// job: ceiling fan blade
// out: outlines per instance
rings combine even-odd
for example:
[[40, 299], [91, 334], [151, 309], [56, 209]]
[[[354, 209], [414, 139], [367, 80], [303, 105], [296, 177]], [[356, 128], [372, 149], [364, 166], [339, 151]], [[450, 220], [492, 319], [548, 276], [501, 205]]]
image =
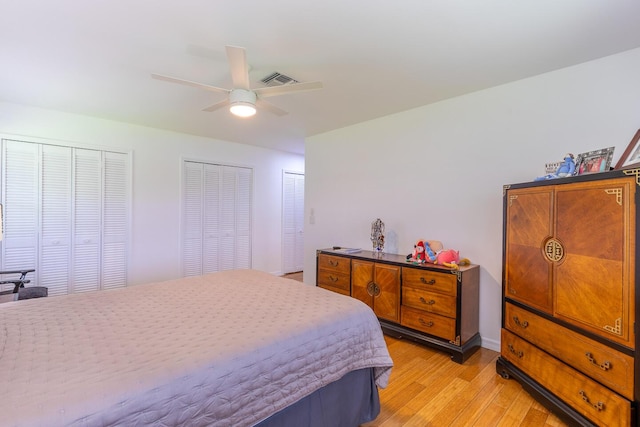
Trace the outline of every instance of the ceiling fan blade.
[[272, 104], [266, 101], [257, 98], [256, 102], [256, 106], [260, 109], [265, 110], [274, 114], [278, 116], [283, 116], [288, 114], [288, 112], [279, 108]]
[[222, 93], [229, 94], [230, 90], [208, 85], [192, 81], [164, 75], [156, 74], [151, 73], [151, 77], [155, 79], [184, 85], [206, 90], [218, 93]]
[[317, 81], [315, 82], [307, 82], [283, 85], [281, 86], [267, 87], [259, 88], [252, 90], [260, 97], [267, 97], [288, 94], [288, 93], [308, 91], [314, 90], [321, 89], [323, 86], [322, 82]]
[[226, 50], [231, 72], [234, 89], [239, 89], [250, 90], [249, 79], [249, 69], [246, 57], [246, 52], [244, 48], [232, 46], [226, 46]]
[[202, 111], [209, 112], [211, 112], [222, 108], [230, 105], [230, 103], [228, 99], [221, 101], [203, 109]]

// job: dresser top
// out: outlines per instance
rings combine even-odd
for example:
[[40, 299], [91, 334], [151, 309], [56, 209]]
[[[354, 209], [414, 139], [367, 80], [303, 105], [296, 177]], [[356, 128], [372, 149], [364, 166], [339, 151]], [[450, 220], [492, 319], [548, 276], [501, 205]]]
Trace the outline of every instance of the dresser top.
[[461, 266], [457, 269], [429, 263], [420, 264], [407, 261], [406, 255], [386, 253], [379, 253], [371, 251], [363, 250], [353, 253], [346, 253], [343, 251], [328, 248], [318, 250], [317, 253], [341, 256], [352, 258], [399, 265], [410, 267], [421, 268], [428, 270], [437, 270], [445, 272], [466, 271], [480, 267], [475, 264]]

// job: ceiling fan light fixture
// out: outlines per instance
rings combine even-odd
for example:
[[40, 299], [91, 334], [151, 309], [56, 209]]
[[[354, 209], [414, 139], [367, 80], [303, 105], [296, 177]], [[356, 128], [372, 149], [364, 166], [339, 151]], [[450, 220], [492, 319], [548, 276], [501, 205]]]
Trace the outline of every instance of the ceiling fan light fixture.
[[250, 117], [256, 114], [256, 109], [254, 105], [249, 103], [241, 102], [237, 102], [230, 105], [230, 112], [235, 115], [241, 117]]
[[229, 95], [230, 107], [230, 112], [235, 115], [241, 117], [250, 117], [256, 114], [256, 110], [255, 103], [257, 98], [255, 93], [252, 91], [241, 89], [233, 89]]

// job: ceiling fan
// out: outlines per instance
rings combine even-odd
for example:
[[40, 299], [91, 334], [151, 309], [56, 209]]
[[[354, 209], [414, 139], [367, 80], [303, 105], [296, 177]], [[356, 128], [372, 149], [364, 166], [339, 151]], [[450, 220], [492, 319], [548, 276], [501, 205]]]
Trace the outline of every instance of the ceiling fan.
[[157, 74], [150, 74], [155, 79], [191, 86], [218, 93], [224, 93], [228, 98], [203, 109], [208, 112], [214, 111], [229, 105], [231, 113], [243, 117], [253, 116], [256, 112], [256, 107], [270, 112], [281, 117], [289, 113], [262, 99], [268, 97], [312, 90], [321, 89], [323, 86], [321, 82], [312, 82], [294, 83], [280, 86], [266, 87], [251, 89], [249, 81], [249, 67], [247, 62], [245, 48], [233, 46], [226, 46], [226, 52], [230, 67], [233, 86], [232, 90], [169, 76]]

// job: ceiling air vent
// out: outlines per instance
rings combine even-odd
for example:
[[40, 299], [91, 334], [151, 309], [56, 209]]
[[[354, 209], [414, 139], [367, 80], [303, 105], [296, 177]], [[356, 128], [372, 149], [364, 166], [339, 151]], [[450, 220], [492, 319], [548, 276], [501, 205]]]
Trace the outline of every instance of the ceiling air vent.
[[277, 72], [275, 72], [260, 80], [267, 86], [281, 86], [283, 85], [299, 83], [298, 81], [290, 77]]

